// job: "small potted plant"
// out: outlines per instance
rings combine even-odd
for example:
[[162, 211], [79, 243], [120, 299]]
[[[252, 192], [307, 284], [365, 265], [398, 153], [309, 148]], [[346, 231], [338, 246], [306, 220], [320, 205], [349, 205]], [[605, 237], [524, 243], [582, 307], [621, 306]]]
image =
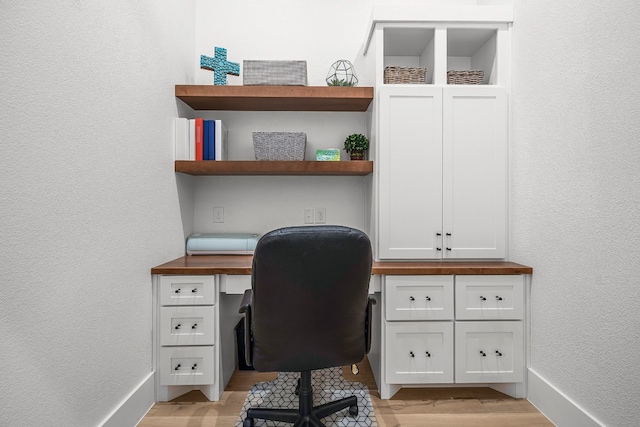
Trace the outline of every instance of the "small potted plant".
[[351, 160], [363, 160], [364, 156], [364, 151], [369, 148], [369, 142], [368, 138], [361, 134], [351, 134], [345, 139], [344, 146], [344, 150], [350, 154]]

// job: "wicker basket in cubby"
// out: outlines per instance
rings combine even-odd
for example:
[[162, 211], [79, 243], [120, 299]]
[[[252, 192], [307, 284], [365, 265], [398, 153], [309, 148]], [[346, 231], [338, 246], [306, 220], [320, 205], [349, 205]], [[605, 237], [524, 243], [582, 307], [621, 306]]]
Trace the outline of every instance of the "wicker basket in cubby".
[[388, 66], [384, 68], [384, 84], [425, 84], [426, 80], [426, 75], [427, 69], [424, 67], [410, 67]]
[[484, 76], [484, 70], [448, 70], [447, 73], [447, 84], [482, 84]]

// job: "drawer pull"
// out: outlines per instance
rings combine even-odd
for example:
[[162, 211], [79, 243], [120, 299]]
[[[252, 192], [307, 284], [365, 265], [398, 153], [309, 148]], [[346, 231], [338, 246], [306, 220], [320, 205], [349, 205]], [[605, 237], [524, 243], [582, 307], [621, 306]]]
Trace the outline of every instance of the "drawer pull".
[[194, 365], [190, 368], [193, 370], [196, 370], [197, 368], [197, 364], [192, 364]]
[[411, 350], [410, 353], [410, 357], [412, 357], [412, 358], [416, 356], [414, 354]]
[[410, 301], [415, 301], [415, 298], [412, 296], [409, 297]]
[[447, 251], [451, 251], [452, 249], [449, 247], [446, 248]]
[[197, 293], [198, 292], [198, 288], [193, 288], [191, 292], [193, 293]]
[[431, 355], [429, 351], [426, 351], [426, 357], [431, 357]]
[[431, 298], [428, 296], [426, 296], [426, 300], [429, 301], [431, 301]]
[[436, 248], [437, 251], [441, 251], [443, 249], [439, 247]]
[[504, 355], [499, 351], [497, 350], [495, 351], [496, 355], [496, 356], [500, 356]]
[[480, 353], [482, 357], [486, 357], [486, 353], [484, 351], [480, 350]]
[[486, 301], [486, 298], [484, 296], [480, 296], [480, 300], [482, 301]]
[[496, 300], [498, 301], [502, 301], [504, 299], [502, 297], [498, 296], [496, 296]]
[[179, 288], [175, 290], [174, 293], [179, 294], [181, 291], [181, 289]]
[[181, 328], [181, 324], [177, 324], [174, 329], [179, 330]]
[[197, 329], [197, 325], [198, 327], [197, 323], [192, 325], [192, 329]]
[[175, 371], [176, 369], [176, 371], [180, 369], [181, 365], [179, 364], [178, 363], [174, 369]]

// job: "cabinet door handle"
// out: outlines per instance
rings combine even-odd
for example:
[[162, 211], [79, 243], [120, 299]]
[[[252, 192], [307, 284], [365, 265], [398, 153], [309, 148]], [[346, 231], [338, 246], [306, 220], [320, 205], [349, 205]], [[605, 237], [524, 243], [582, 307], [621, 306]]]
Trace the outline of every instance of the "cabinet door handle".
[[410, 301], [415, 301], [415, 298], [412, 296], [409, 297]]
[[197, 323], [195, 324], [193, 324], [192, 329], [197, 329], [197, 325], [198, 327]]
[[439, 247], [436, 248], [437, 251], [441, 251], [443, 249]]
[[496, 356], [500, 356], [504, 355], [499, 351], [497, 350], [495, 351], [496, 355]]
[[177, 324], [174, 329], [179, 330], [181, 328], [181, 324]]
[[412, 358], [416, 356], [414, 354], [411, 350], [409, 354], [411, 356], [409, 357], [413, 357]]
[[482, 301], [486, 301], [486, 298], [484, 296], [480, 296], [480, 300]]
[[503, 300], [503, 298], [499, 296], [496, 296], [496, 300], [501, 301]]
[[426, 357], [431, 357], [431, 355], [429, 351], [426, 351]]
[[449, 247], [446, 248], [447, 251], [451, 251], [452, 249]]
[[181, 291], [181, 289], [179, 288], [175, 290], [174, 293], [179, 294]]
[[197, 364], [192, 364], [194, 365], [190, 368], [193, 370], [196, 370], [197, 368]]
[[180, 369], [181, 365], [179, 364], [177, 364], [174, 369], [175, 371], [176, 369], [176, 371]]
[[198, 292], [198, 288], [194, 288], [190, 291], [193, 293], [197, 293]]
[[482, 357], [486, 357], [486, 353], [484, 351], [480, 350], [480, 353]]
[[426, 296], [426, 300], [429, 301], [431, 301], [431, 298], [428, 296]]
[[446, 236], [450, 237], [452, 234], [450, 233], [446, 233]]

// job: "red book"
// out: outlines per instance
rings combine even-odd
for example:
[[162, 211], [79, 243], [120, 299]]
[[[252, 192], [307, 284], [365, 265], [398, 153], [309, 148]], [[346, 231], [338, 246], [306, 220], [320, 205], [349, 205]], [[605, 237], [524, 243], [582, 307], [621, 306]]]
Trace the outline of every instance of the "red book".
[[204, 142], [203, 133], [203, 118], [195, 118], [196, 127], [195, 152], [195, 160], [203, 160], [203, 140]]

